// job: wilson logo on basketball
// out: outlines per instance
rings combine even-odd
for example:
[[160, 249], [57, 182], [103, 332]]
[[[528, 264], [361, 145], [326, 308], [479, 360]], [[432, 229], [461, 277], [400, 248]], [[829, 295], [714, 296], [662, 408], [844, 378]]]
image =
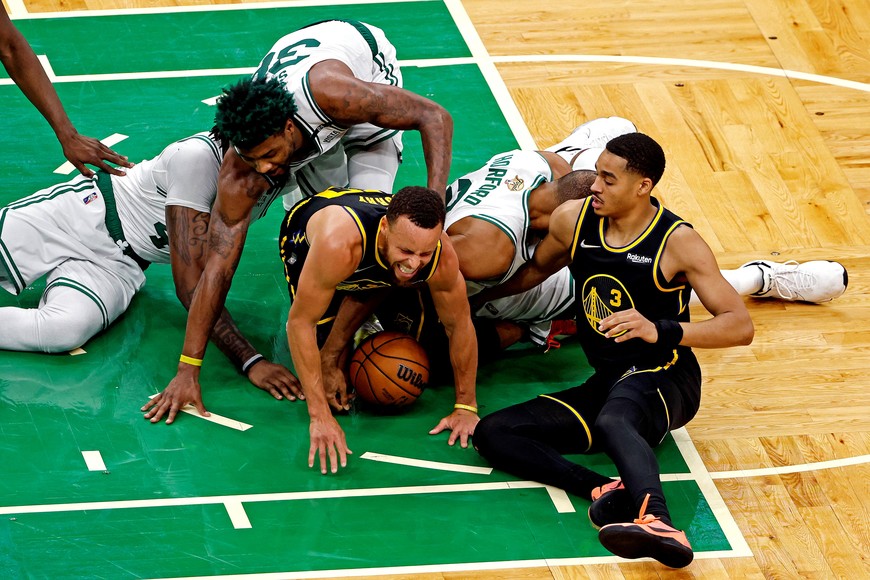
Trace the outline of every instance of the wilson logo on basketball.
[[423, 378], [422, 374], [418, 373], [407, 367], [401, 364], [398, 365], [396, 375], [399, 379], [419, 388], [425, 388], [426, 382]]

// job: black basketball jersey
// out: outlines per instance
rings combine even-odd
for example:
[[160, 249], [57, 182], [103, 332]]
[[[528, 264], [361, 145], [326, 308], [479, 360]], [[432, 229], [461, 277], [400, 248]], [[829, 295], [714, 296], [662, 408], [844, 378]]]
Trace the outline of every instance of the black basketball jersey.
[[575, 279], [575, 293], [578, 312], [577, 319], [578, 334], [589, 362], [596, 369], [606, 368], [611, 371], [641, 363], [664, 364], [673, 358], [673, 350], [649, 343], [637, 338], [618, 344], [598, 330], [598, 324], [603, 318], [617, 311], [634, 308], [652, 322], [662, 319], [689, 321], [690, 315], [688, 307], [691, 289], [687, 282], [669, 282], [665, 280], [660, 267], [660, 259], [668, 238], [677, 227], [689, 224], [662, 206], [654, 197], [650, 199], [658, 211], [647, 228], [636, 240], [624, 247], [610, 247], [605, 240], [606, 219], [595, 215], [589, 197], [583, 204], [575, 229], [571, 250], [572, 261], [569, 267]]
[[[302, 200], [287, 212], [279, 236], [279, 246], [291, 299], [295, 297], [301, 272], [310, 248], [306, 235], [307, 223], [316, 212], [328, 206], [340, 206], [353, 218], [361, 236], [363, 249], [363, 256], [354, 273], [335, 287], [337, 291], [362, 291], [394, 285], [394, 276], [388, 264], [384, 262], [377, 249], [379, 226], [382, 217], [386, 214], [392, 195], [375, 190], [343, 189], [332, 187], [316, 195]], [[411, 285], [423, 284], [434, 274], [440, 260], [442, 246], [440, 240], [428, 265], [420, 270], [412, 281]]]

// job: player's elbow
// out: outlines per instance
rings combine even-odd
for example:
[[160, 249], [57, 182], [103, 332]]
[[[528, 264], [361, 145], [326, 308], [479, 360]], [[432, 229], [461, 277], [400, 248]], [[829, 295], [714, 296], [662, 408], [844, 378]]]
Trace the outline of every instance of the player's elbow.
[[745, 346], [751, 344], [754, 338], [755, 329], [752, 321], [748, 314], [746, 316], [742, 317], [735, 332], [736, 345]]

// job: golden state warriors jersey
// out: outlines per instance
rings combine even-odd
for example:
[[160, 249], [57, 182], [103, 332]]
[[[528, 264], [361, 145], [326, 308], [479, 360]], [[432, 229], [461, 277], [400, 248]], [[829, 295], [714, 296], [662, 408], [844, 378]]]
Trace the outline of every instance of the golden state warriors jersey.
[[689, 224], [662, 206], [654, 197], [650, 200], [658, 210], [648, 227], [631, 243], [623, 247], [610, 247], [605, 240], [606, 220], [595, 215], [589, 197], [583, 204], [575, 229], [571, 250], [572, 262], [569, 267], [575, 281], [575, 298], [578, 310], [577, 323], [578, 333], [589, 363], [596, 369], [606, 366], [612, 371], [615, 366], [636, 364], [638, 362], [665, 363], [673, 358], [672, 349], [634, 339], [621, 343], [605, 337], [597, 328], [600, 321], [614, 312], [634, 308], [652, 322], [662, 319], [689, 321], [689, 303], [691, 288], [687, 282], [665, 281], [660, 266], [660, 260], [668, 238], [677, 227]]
[[[310, 248], [306, 235], [307, 223], [316, 212], [328, 206], [341, 206], [353, 219], [362, 238], [363, 257], [353, 274], [336, 286], [337, 291], [353, 292], [393, 286], [394, 278], [390, 265], [385, 262], [378, 252], [378, 236], [380, 221], [386, 214], [392, 195], [380, 191], [351, 189], [330, 188], [314, 196], [302, 200], [288, 211], [279, 235], [279, 247], [291, 298], [295, 298], [295, 294], [301, 272]], [[418, 272], [411, 284], [424, 284], [434, 273], [440, 261], [442, 247], [439, 241], [431, 261]]]

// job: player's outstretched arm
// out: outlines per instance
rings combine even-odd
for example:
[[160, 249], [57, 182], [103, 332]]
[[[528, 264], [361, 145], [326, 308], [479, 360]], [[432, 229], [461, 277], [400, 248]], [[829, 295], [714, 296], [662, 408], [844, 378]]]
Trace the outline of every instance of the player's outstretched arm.
[[562, 204], [551, 215], [548, 232], [536, 249], [531, 260], [522, 265], [512, 277], [502, 284], [485, 290], [473, 296], [472, 301], [475, 309], [485, 303], [496, 299], [521, 293], [539, 285], [550, 276], [560, 270], [571, 262], [571, 250], [575, 225], [583, 201], [570, 201]]
[[125, 175], [125, 172], [109, 165], [105, 161], [124, 167], [132, 167], [127, 158], [116, 153], [96, 139], [80, 135], [68, 117], [53, 86], [29, 43], [11, 21], [4, 7], [0, 7], [0, 60], [12, 79], [30, 101], [40, 112], [53, 129], [63, 149], [64, 156], [85, 176], [92, 176], [93, 172], [85, 164], [90, 164], [115, 175]]
[[449, 341], [449, 354], [454, 373], [455, 389], [455, 405], [453, 411], [439, 422], [429, 433], [434, 435], [448, 429], [452, 431], [447, 443], [453, 445], [458, 439], [463, 448], [467, 447], [469, 438], [474, 432], [475, 426], [479, 421], [476, 393], [476, 380], [478, 348], [476, 336], [471, 320], [471, 313], [466, 293], [465, 282], [459, 270], [457, 256], [445, 232], [441, 237], [442, 247], [441, 261], [428, 284], [438, 316], [445, 328]]
[[[170, 259], [177, 298], [188, 310], [204, 267], [208, 237], [210, 213], [178, 205], [168, 205], [166, 209], [166, 219], [170, 248]], [[239, 329], [228, 311], [224, 308], [210, 336], [211, 341], [247, 376], [251, 383], [279, 400], [286, 398], [293, 401], [302, 396], [301, 385], [293, 373], [282, 365], [273, 363], [261, 356]]]
[[420, 131], [428, 177], [428, 187], [438, 192], [444, 199], [452, 155], [453, 120], [449, 113], [440, 105], [424, 97], [398, 87], [362, 81], [354, 77], [349, 67], [338, 60], [328, 60], [314, 65], [309, 74], [312, 91], [319, 107], [329, 116], [341, 124], [347, 126], [363, 123], [369, 123], [383, 128]]
[[337, 401], [328, 399], [323, 379], [321, 354], [317, 344], [316, 326], [328, 308], [338, 284], [354, 272], [362, 257], [362, 241], [358, 230], [350, 215], [338, 206], [323, 208], [312, 216], [307, 225], [306, 234], [310, 247], [301, 271], [296, 292], [288, 315], [287, 332], [290, 350], [306, 399], [310, 420], [309, 468], [314, 466], [315, 457], [319, 458], [321, 473], [326, 474], [328, 464], [331, 472], [336, 473], [339, 465], [346, 467], [347, 455], [351, 453], [346, 443], [345, 434], [332, 414], [330, 405], [337, 406]]
[[265, 180], [252, 172], [231, 150], [225, 157], [218, 182], [218, 196], [210, 217], [207, 259], [189, 308], [185, 338], [177, 368], [177, 374], [163, 391], [143, 406], [145, 417], [155, 423], [165, 416], [169, 425], [183, 406], [192, 402], [201, 414], [208, 415], [202, 401], [199, 374], [209, 337], [223, 309], [227, 293], [240, 258], [250, 220], [250, 214], [258, 196], [265, 187]]

